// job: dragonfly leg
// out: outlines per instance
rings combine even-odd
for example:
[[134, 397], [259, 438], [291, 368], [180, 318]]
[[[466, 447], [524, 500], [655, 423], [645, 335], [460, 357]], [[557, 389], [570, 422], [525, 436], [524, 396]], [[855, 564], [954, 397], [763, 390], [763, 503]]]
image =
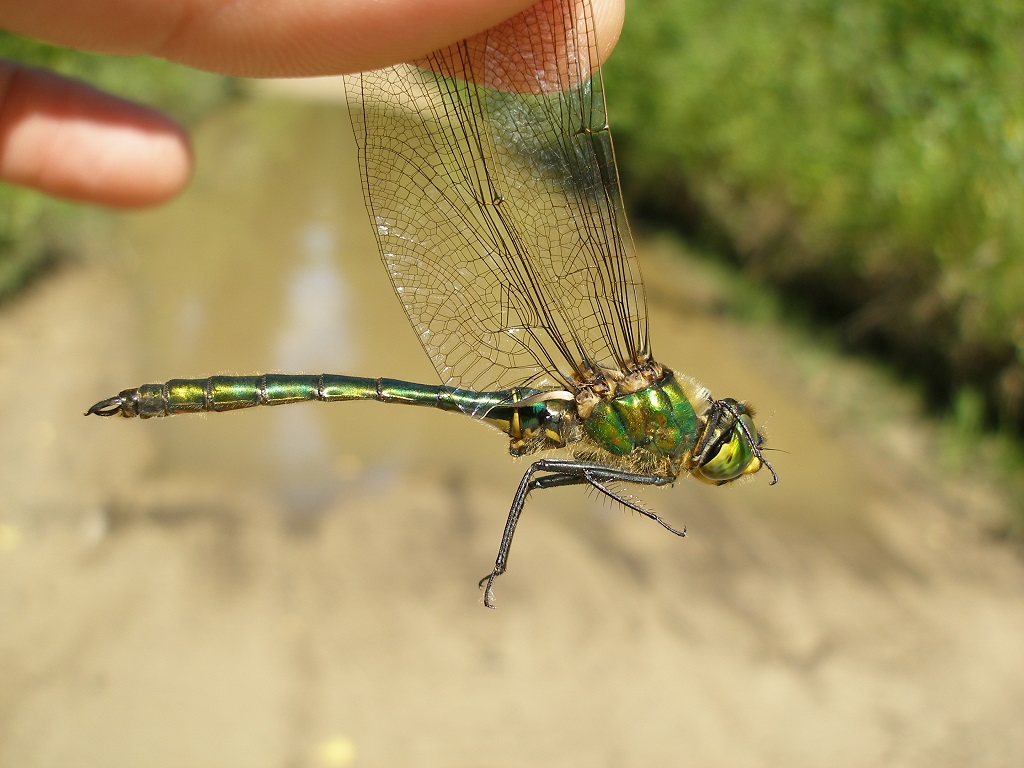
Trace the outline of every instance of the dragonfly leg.
[[595, 479], [586, 474], [585, 481], [602, 493], [626, 507], [656, 522], [675, 535], [682, 537], [686, 537], [686, 531], [685, 526], [681, 529], [676, 529], [655, 513], [624, 497], [618, 494]]
[[[611, 490], [603, 483], [616, 481], [647, 485], [667, 485], [675, 481], [673, 476], [644, 475], [588, 462], [566, 459], [542, 459], [533, 463], [523, 476], [515, 494], [505, 526], [494, 567], [491, 572], [480, 580], [479, 586], [484, 588], [484, 603], [486, 607], [494, 609], [493, 585], [496, 579], [506, 571], [512, 541], [528, 495], [533, 490], [574, 485], [588, 484], [621, 504], [657, 522], [677, 535], [684, 536], [685, 532], [673, 528], [655, 514]], [[549, 473], [540, 477], [535, 476], [542, 472]]]

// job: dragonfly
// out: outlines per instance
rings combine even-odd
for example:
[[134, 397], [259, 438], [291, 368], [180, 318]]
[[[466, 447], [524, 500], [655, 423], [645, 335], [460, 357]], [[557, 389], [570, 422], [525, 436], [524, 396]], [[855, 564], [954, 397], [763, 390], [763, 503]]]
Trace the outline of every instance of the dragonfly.
[[777, 482], [750, 404], [730, 398], [716, 399], [697, 380], [663, 366], [652, 356], [644, 286], [623, 204], [606, 105], [590, 0], [544, 0], [497, 27], [408, 63], [348, 77], [346, 83], [366, 205], [393, 288], [442, 383], [432, 384], [334, 374], [278, 374], [177, 379], [127, 389], [92, 406], [86, 414], [146, 418], [313, 401], [329, 402], [363, 400], [428, 407], [466, 415], [506, 433], [512, 457], [534, 457], [515, 491], [492, 570], [480, 582], [485, 606], [494, 608], [494, 581], [505, 572], [517, 524], [532, 491], [583, 485], [681, 536], [685, 535], [623, 490], [627, 486], [667, 486], [688, 475], [714, 485], [727, 484], [766, 468]]

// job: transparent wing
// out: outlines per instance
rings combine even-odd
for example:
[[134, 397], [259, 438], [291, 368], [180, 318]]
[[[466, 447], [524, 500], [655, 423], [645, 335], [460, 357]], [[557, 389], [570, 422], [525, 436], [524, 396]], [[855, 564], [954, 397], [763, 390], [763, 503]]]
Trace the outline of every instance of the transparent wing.
[[517, 386], [572, 389], [601, 371], [625, 371], [649, 357], [645, 295], [622, 203], [605, 106], [589, 2], [546, 0], [488, 32], [435, 52], [421, 60], [348, 78], [348, 88], [367, 204], [394, 288], [442, 380], [452, 387], [491, 391]]

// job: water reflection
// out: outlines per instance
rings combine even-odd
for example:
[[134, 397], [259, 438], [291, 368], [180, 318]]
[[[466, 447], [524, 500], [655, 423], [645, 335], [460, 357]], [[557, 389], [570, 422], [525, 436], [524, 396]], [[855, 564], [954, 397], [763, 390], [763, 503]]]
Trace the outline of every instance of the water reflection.
[[357, 320], [350, 311], [351, 295], [335, 259], [337, 254], [334, 233], [330, 226], [321, 222], [312, 222], [302, 231], [299, 246], [306, 259], [297, 264], [285, 287], [285, 305], [281, 328], [277, 331], [274, 343], [273, 364], [276, 370], [287, 371], [313, 367], [350, 369], [355, 365], [354, 338], [349, 330], [350, 324]]
[[[349, 327], [356, 319], [350, 310], [351, 295], [336, 261], [337, 253], [335, 230], [326, 222], [314, 221], [301, 230], [298, 246], [305, 259], [296, 265], [285, 287], [282, 323], [273, 342], [273, 369], [279, 371], [348, 370], [355, 366], [354, 339]], [[284, 408], [272, 412], [271, 462], [280, 474], [278, 494], [284, 508], [295, 514], [311, 514], [325, 509], [345, 479], [336, 476], [335, 465], [321, 463], [320, 458], [331, 455], [332, 444], [318, 408]], [[319, 468], [320, 478], [309, 478], [307, 467]]]

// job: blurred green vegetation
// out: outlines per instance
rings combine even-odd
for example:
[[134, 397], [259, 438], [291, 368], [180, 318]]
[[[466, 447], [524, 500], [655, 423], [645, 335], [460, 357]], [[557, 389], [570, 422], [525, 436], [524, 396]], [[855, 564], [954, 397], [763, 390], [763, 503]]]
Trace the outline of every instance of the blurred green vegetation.
[[629, 5], [622, 41], [604, 71], [628, 199], [645, 215], [671, 220], [687, 234], [783, 288], [788, 302], [831, 323], [848, 348], [880, 353], [917, 378], [931, 399], [955, 417], [1024, 431], [1024, 21], [1024, 5], [1008, 0], [866, 0], [856, 3], [821, 0], [773, 3], [702, 0], [650, 0]]
[[[55, 47], [0, 31], [0, 57], [72, 76], [109, 92], [159, 108], [186, 124], [191, 124], [234, 93], [233, 81], [150, 58], [101, 56]], [[12, 296], [34, 276], [71, 254], [67, 245], [74, 237], [75, 220], [82, 208], [31, 191], [0, 184], [0, 301]]]

